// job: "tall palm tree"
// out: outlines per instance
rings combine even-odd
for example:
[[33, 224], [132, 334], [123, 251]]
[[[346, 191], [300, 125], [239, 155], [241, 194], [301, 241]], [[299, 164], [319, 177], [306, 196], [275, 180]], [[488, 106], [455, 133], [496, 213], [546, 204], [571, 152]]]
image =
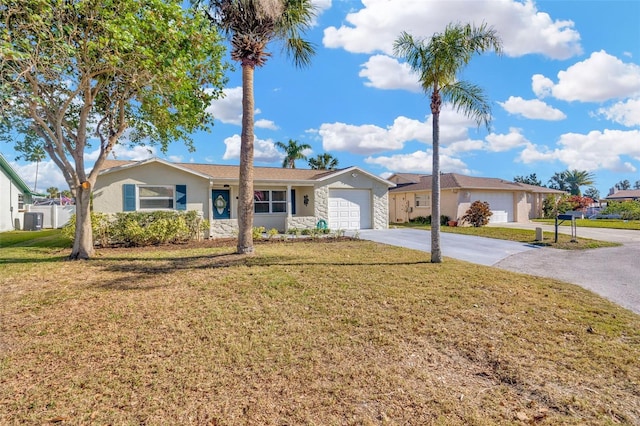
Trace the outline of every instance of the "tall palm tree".
[[316, 158], [312, 158], [307, 161], [311, 169], [318, 170], [333, 170], [337, 169], [338, 165], [338, 159], [334, 157], [330, 153], [317, 154]]
[[574, 170], [565, 170], [564, 175], [565, 181], [569, 189], [571, 195], [581, 196], [581, 192], [580, 187], [593, 185], [595, 182], [595, 177], [593, 173], [583, 170], [572, 169]]
[[303, 151], [312, 149], [310, 145], [305, 143], [300, 145], [297, 141], [290, 139], [287, 145], [279, 141], [275, 142], [275, 146], [285, 151], [286, 154], [282, 166], [284, 168], [295, 168], [295, 161], [298, 160], [307, 159], [306, 155], [303, 154]]
[[309, 65], [315, 50], [311, 43], [302, 38], [302, 34], [310, 25], [315, 14], [315, 10], [311, 0], [194, 0], [197, 6], [206, 6], [206, 10], [213, 24], [217, 25], [230, 39], [232, 59], [241, 63], [242, 71], [242, 85], [243, 89], [242, 106], [243, 113], [242, 121], [238, 205], [238, 225], [239, 229], [237, 252], [241, 254], [248, 254], [254, 251], [252, 234], [254, 206], [253, 202], [254, 192], [253, 188], [254, 130], [254, 69], [264, 65], [271, 55], [266, 46], [273, 41], [283, 41], [285, 51], [292, 57], [294, 64], [299, 67]]
[[433, 125], [432, 134], [433, 151], [432, 156], [432, 211], [431, 232], [431, 262], [436, 263], [443, 262], [440, 244], [440, 179], [439, 152], [439, 119], [442, 102], [450, 102], [457, 110], [474, 119], [479, 125], [483, 123], [488, 127], [490, 120], [490, 105], [481, 88], [469, 82], [457, 80], [457, 76], [469, 62], [473, 55], [492, 50], [500, 54], [502, 50], [502, 42], [493, 28], [487, 28], [486, 24], [476, 27], [469, 24], [449, 24], [443, 33], [435, 33], [428, 41], [416, 39], [404, 31], [394, 43], [394, 51], [396, 55], [404, 58], [413, 70], [419, 72], [419, 80], [424, 91], [430, 95], [430, 104]]

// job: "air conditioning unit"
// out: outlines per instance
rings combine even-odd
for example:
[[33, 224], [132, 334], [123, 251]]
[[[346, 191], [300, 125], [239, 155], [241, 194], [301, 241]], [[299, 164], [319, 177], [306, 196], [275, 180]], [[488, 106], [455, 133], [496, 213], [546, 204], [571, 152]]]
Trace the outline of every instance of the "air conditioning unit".
[[23, 230], [28, 231], [38, 231], [42, 229], [43, 223], [43, 216], [44, 216], [42, 212], [24, 212], [24, 223]]

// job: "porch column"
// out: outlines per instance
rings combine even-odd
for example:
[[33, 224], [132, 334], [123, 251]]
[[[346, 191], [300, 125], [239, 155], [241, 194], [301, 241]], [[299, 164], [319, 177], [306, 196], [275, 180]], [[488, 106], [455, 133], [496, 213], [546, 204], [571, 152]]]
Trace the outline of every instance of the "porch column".
[[290, 218], [292, 217], [292, 208], [291, 191], [292, 187], [289, 183], [289, 185], [287, 185], [287, 194], [286, 192], [287, 198], [287, 217]]

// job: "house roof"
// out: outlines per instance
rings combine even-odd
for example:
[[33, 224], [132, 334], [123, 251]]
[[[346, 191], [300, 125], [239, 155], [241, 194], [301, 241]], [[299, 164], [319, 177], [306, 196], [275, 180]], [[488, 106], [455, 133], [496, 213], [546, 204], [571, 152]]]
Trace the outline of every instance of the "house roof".
[[24, 181], [11, 166], [2, 154], [0, 152], [0, 167], [9, 177], [11, 181], [15, 183], [15, 184], [24, 194], [31, 195], [41, 195], [31, 191]]
[[[440, 179], [440, 186], [442, 190], [457, 189], [476, 189], [506, 191], [524, 191], [536, 193], [547, 193], [551, 194], [556, 193], [560, 194], [565, 192], [549, 188], [509, 181], [497, 178], [475, 177], [452, 173], [443, 173]], [[409, 184], [390, 189], [390, 192], [404, 192], [431, 191], [432, 179], [432, 175], [418, 175], [420, 180], [415, 183]], [[406, 174], [411, 177], [417, 176], [412, 174]], [[403, 176], [404, 174], [397, 174], [396, 176]]]
[[624, 199], [640, 199], [640, 189], [636, 189], [634, 190], [617, 190], [613, 194], [609, 194], [605, 199], [609, 200]]
[[[210, 179], [230, 181], [239, 181], [239, 165], [224, 165], [189, 163], [173, 163], [157, 158], [153, 158], [146, 160], [139, 161], [105, 160], [101, 168], [100, 174], [105, 174], [145, 164], [156, 162]], [[395, 184], [356, 167], [349, 167], [344, 169], [334, 170], [322, 170], [300, 169], [269, 167], [254, 167], [254, 181], [289, 182], [318, 182], [331, 177], [347, 173], [361, 173], [379, 181], [391, 187], [395, 186]]]

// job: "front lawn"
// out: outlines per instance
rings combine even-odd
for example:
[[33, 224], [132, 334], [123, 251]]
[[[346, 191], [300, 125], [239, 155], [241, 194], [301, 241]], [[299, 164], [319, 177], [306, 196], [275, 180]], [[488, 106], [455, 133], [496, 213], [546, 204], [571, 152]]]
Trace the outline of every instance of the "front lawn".
[[255, 257], [234, 255], [235, 241], [134, 249], [101, 249], [91, 261], [60, 261], [70, 249], [34, 249], [22, 246], [3, 247], [0, 288], [0, 424], [144, 424], [148, 425], [323, 424], [441, 424], [445, 425], [542, 424], [640, 424], [640, 317], [576, 286], [449, 259], [441, 264], [430, 264], [426, 253], [358, 240], [329, 240], [258, 243]]

